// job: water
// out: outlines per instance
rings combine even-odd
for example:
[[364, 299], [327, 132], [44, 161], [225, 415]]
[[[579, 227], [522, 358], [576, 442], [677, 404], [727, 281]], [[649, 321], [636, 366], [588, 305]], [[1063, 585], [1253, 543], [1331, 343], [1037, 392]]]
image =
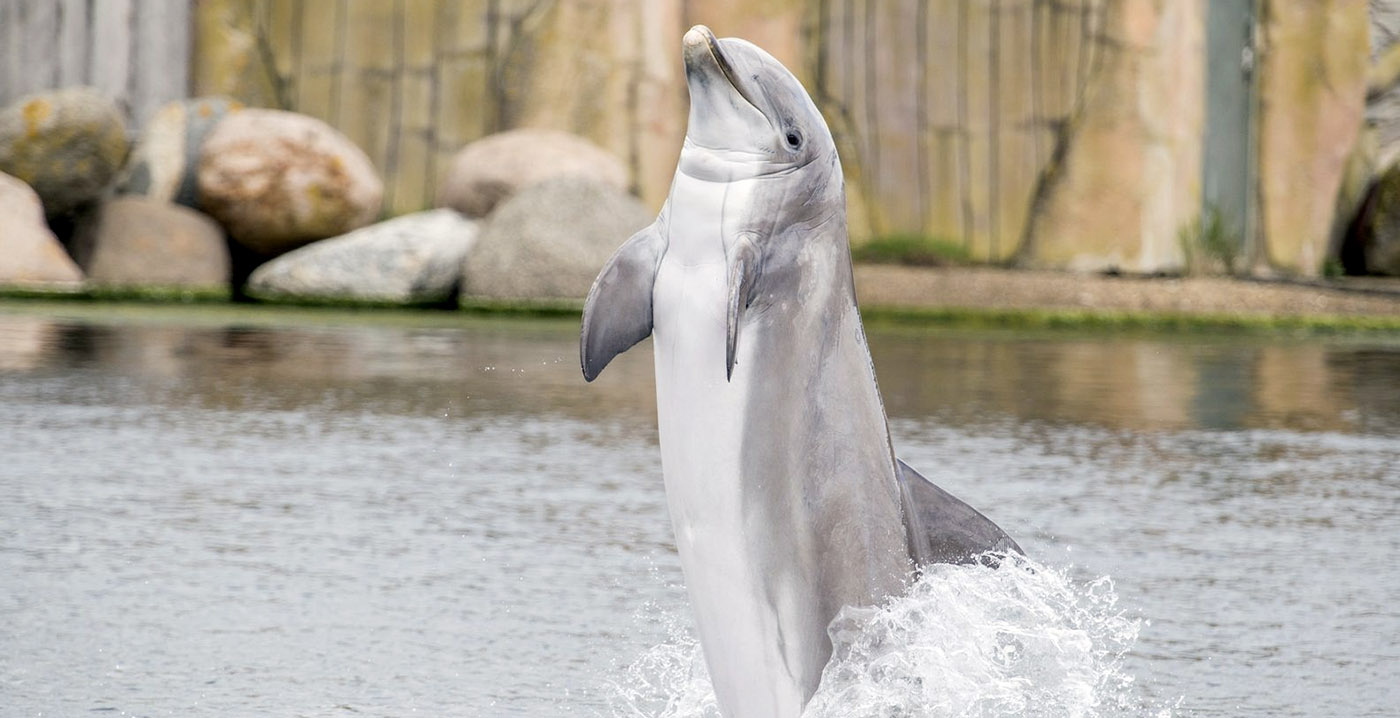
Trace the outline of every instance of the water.
[[[649, 348], [630, 351], [591, 386], [579, 379], [573, 323], [475, 320], [455, 316], [148, 308], [135, 310], [0, 304], [0, 716], [139, 715], [405, 716], [712, 715], [694, 641], [659, 480]], [[871, 329], [871, 342], [899, 454], [931, 479], [982, 508], [1028, 549], [1036, 569], [940, 568], [889, 605], [844, 616], [835, 627], [839, 648], [814, 715], [1198, 715], [1395, 716], [1400, 702], [1400, 439], [1400, 346], [1395, 341], [1035, 334]]]

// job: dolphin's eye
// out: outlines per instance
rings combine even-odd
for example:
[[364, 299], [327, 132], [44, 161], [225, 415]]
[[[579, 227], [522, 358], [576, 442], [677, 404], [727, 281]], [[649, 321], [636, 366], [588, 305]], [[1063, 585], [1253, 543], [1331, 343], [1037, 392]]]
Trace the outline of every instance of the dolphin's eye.
[[794, 131], [789, 131], [786, 135], [786, 141], [789, 147], [795, 150], [801, 146], [801, 138], [800, 134]]

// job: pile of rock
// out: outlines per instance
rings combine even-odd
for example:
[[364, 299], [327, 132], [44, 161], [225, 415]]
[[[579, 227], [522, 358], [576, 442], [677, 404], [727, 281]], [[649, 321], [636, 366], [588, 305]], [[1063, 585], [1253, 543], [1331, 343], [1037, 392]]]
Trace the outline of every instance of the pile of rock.
[[559, 132], [523, 128], [487, 137], [464, 147], [453, 160], [438, 195], [438, 209], [402, 217], [292, 251], [263, 265], [249, 277], [248, 293], [256, 298], [283, 300], [342, 300], [424, 304], [452, 303], [459, 296], [499, 299], [584, 298], [599, 268], [625, 239], [651, 221], [652, 214], [625, 189], [627, 172], [620, 160], [578, 137]]
[[452, 304], [460, 294], [499, 298], [582, 297], [597, 270], [620, 243], [651, 220], [650, 213], [626, 191], [627, 170], [617, 158], [575, 136], [551, 131], [517, 130], [479, 140], [460, 151], [443, 183], [437, 209], [379, 222], [383, 185], [366, 154], [321, 120], [290, 112], [245, 108], [225, 98], [200, 98], [171, 103], [156, 113], [132, 147], [118, 107], [92, 89], [78, 88], [28, 96], [0, 111], [0, 285], [74, 290], [89, 286], [243, 292], [266, 301], [341, 301], [410, 304]]

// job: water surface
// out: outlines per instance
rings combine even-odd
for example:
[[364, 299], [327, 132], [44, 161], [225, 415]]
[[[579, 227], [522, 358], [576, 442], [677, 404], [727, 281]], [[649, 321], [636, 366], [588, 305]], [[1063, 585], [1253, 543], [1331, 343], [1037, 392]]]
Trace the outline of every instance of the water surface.
[[[442, 315], [368, 315], [151, 308], [132, 312], [16, 303], [0, 306], [0, 704], [7, 715], [611, 715], [632, 685], [628, 665], [669, 646], [684, 652], [687, 609], [660, 484], [649, 347], [621, 356], [592, 386], [581, 382], [574, 322], [484, 320]], [[1400, 345], [1388, 340], [1035, 334], [871, 328], [870, 338], [898, 452], [931, 479], [983, 509], [1039, 560], [1081, 583], [1110, 575], [1119, 614], [1140, 623], [1120, 665], [1131, 696], [1101, 714], [1383, 716], [1400, 706], [1400, 608], [1400, 440]]]

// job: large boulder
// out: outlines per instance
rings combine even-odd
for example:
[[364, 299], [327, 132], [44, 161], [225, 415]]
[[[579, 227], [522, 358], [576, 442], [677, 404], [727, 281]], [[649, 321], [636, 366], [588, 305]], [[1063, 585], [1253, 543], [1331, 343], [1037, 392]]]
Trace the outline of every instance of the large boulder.
[[159, 200], [135, 196], [117, 198], [103, 203], [80, 227], [73, 240], [74, 253], [91, 284], [132, 287], [173, 287], [195, 289], [228, 290], [230, 278], [230, 255], [223, 231], [213, 220], [189, 208]]
[[251, 274], [246, 291], [255, 298], [430, 304], [453, 300], [461, 278], [464, 259], [477, 238], [477, 223], [450, 209], [437, 209], [404, 216], [366, 227], [340, 237], [315, 242], [265, 263]]
[[40, 198], [27, 184], [7, 174], [0, 173], [0, 285], [69, 285], [76, 287], [83, 279], [82, 273], [47, 226]]
[[209, 134], [204, 143], [198, 169], [199, 207], [224, 225], [232, 239], [250, 251], [265, 256], [274, 256], [319, 239], [335, 236], [369, 224], [379, 215], [384, 187], [365, 153], [329, 125], [312, 117], [279, 110], [247, 109], [227, 115]]
[[228, 114], [243, 107], [236, 101], [220, 96], [176, 101], [164, 105], [146, 125], [118, 182], [118, 191], [123, 194], [141, 195], [191, 207], [198, 207], [197, 169], [203, 142], [217, 124]]
[[129, 147], [121, 112], [112, 101], [91, 88], [80, 87], [25, 96], [0, 112], [0, 170], [28, 183], [41, 198], [45, 213], [52, 216], [66, 214], [97, 198], [113, 179], [125, 160]]
[[561, 177], [527, 187], [497, 208], [487, 220], [478, 243], [466, 260], [462, 290], [464, 295], [497, 298], [584, 298], [600, 268], [626, 239], [651, 222], [654, 216], [638, 199], [605, 183], [574, 177]]
[[524, 188], [553, 177], [578, 176], [622, 190], [627, 189], [628, 175], [626, 167], [616, 156], [577, 136], [559, 131], [535, 129], [517, 129], [489, 136], [469, 144], [457, 153], [439, 190], [437, 201], [438, 207], [450, 207], [470, 217], [485, 217], [501, 202]]

